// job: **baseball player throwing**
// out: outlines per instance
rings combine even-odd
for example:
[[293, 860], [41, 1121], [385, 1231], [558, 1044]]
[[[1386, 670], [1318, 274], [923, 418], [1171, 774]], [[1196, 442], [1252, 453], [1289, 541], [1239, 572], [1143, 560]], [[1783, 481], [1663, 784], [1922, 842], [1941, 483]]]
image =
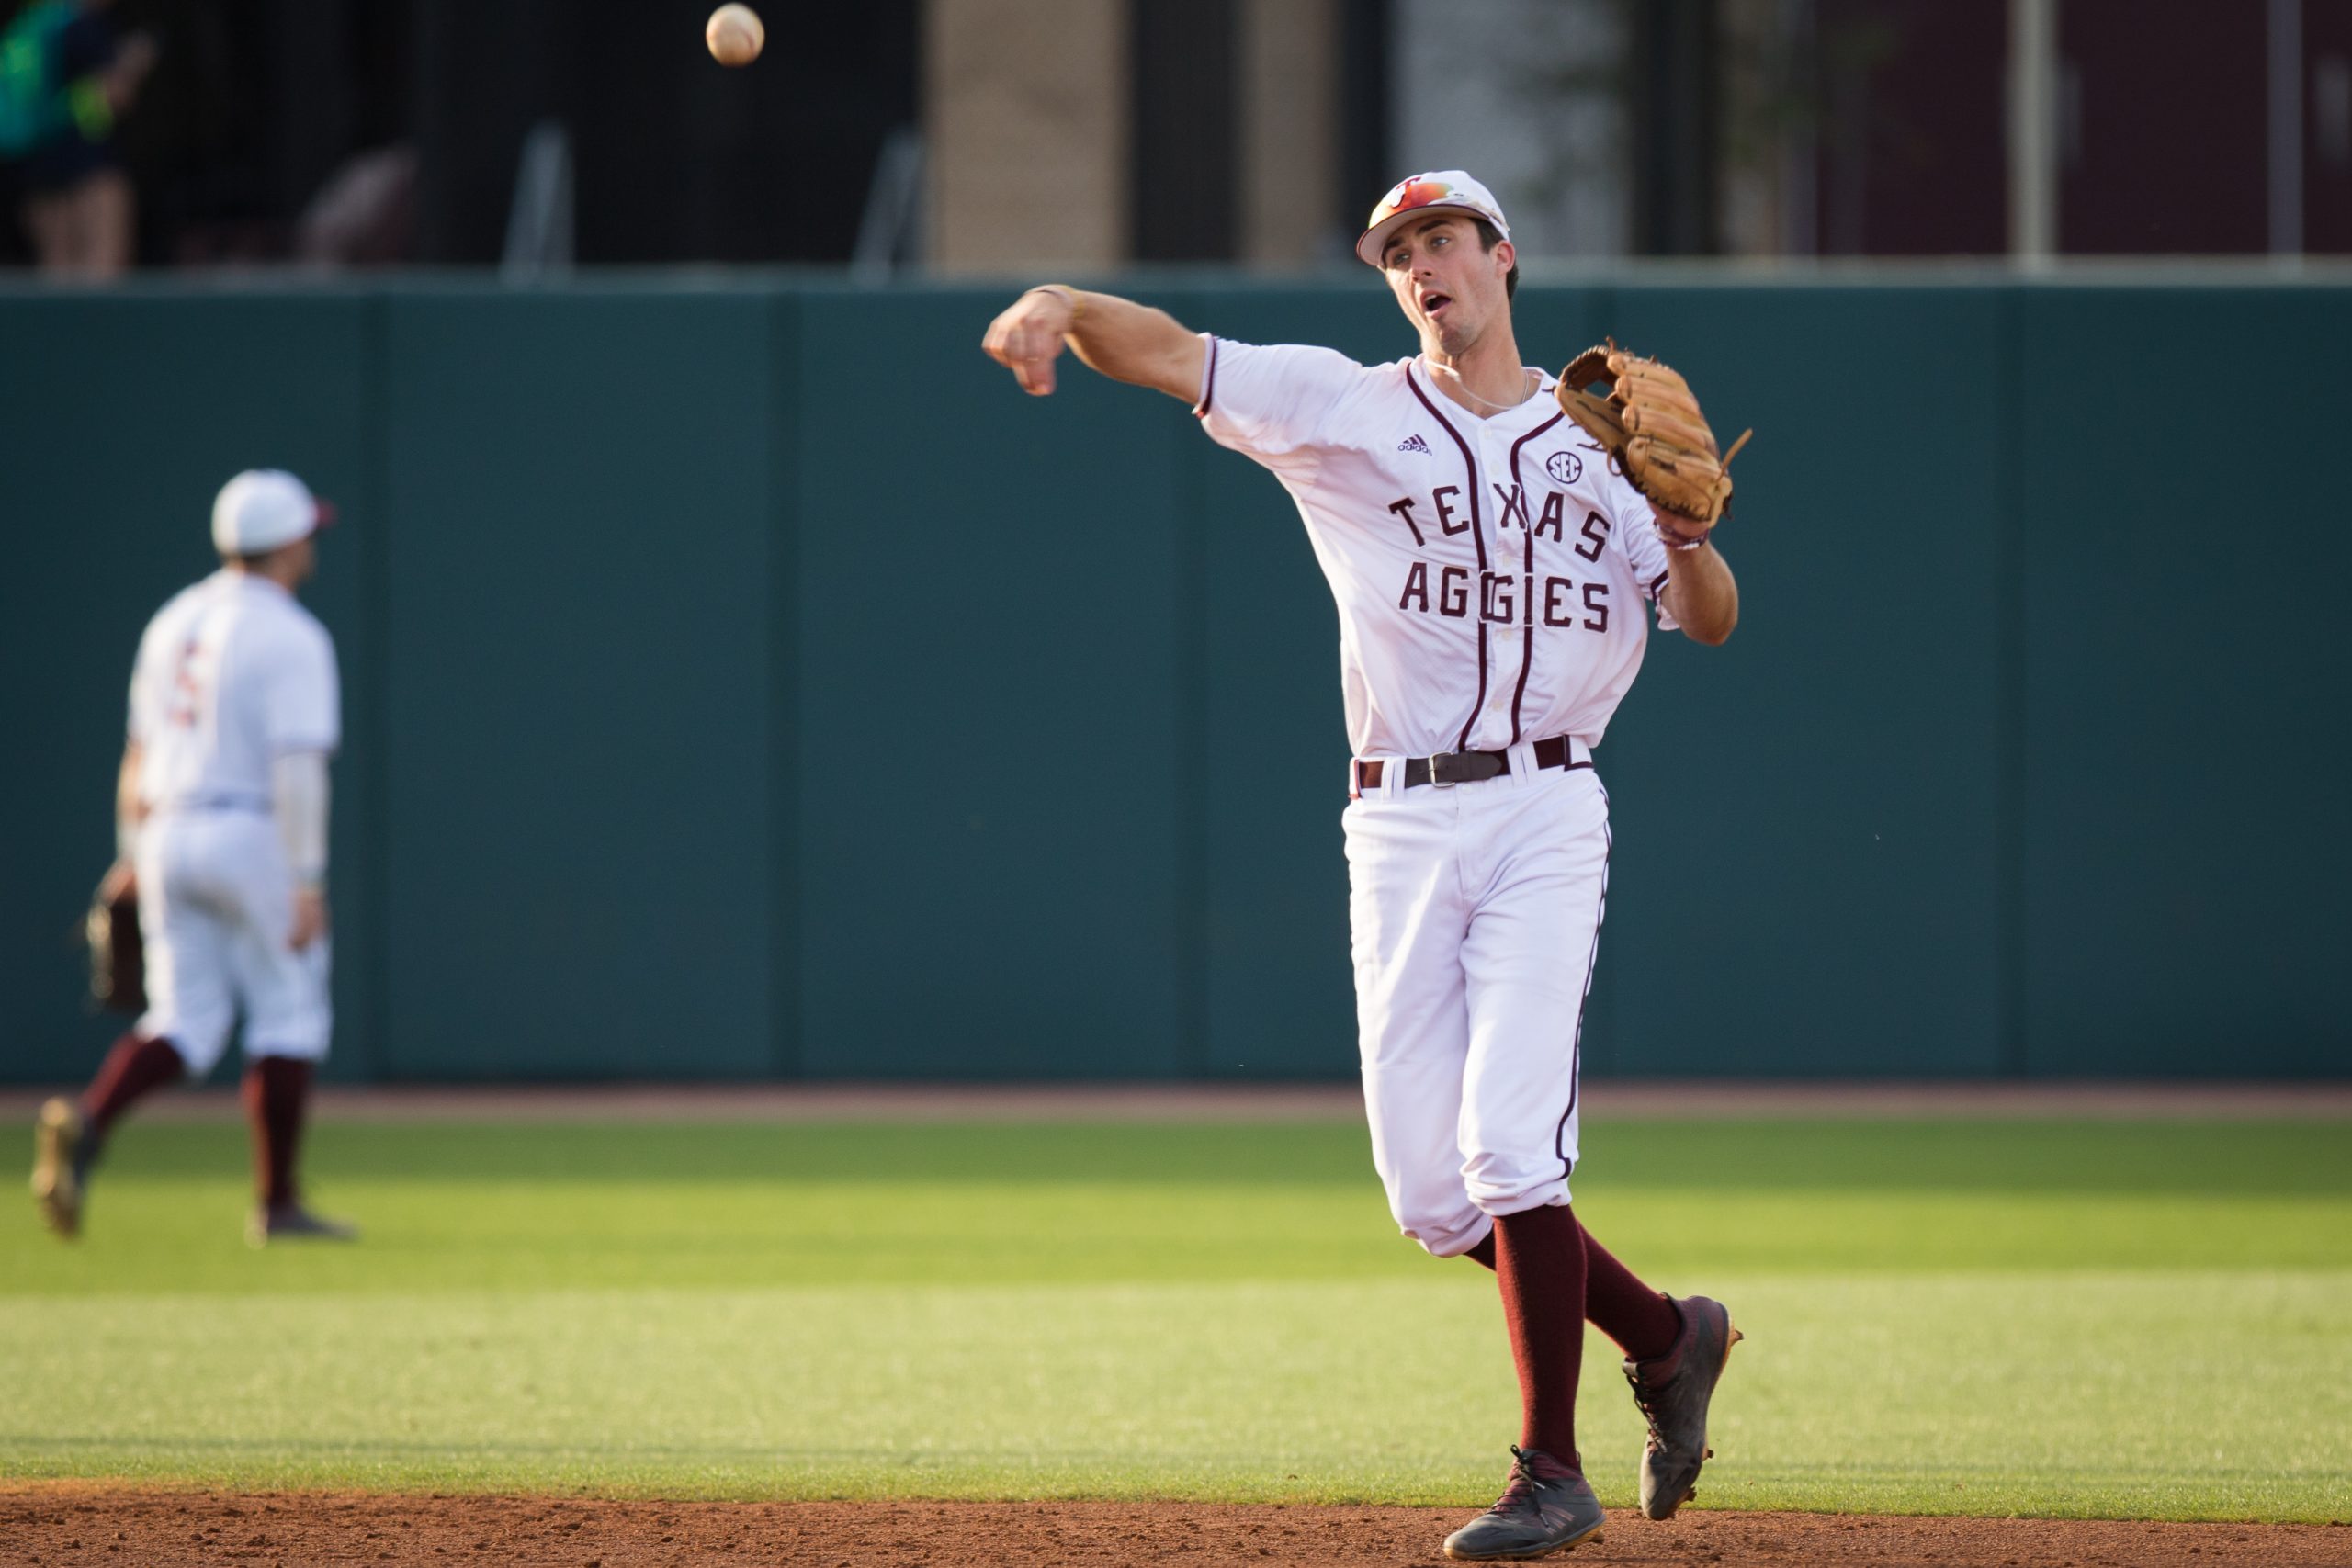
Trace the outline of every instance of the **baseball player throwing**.
[[[1381, 272], [1421, 343], [1418, 355], [1368, 367], [1320, 346], [1258, 346], [1193, 333], [1158, 310], [1057, 284], [1025, 292], [989, 325], [983, 347], [1035, 396], [1051, 393], [1064, 344], [1098, 373], [1186, 400], [1211, 438], [1269, 468], [1294, 498], [1338, 604], [1351, 768], [1345, 830], [1363, 1077], [1375, 1162], [1400, 1229], [1437, 1257], [1468, 1257], [1497, 1273], [1522, 1397], [1522, 1431], [1502, 1498], [1444, 1542], [1453, 1559], [1531, 1558], [1598, 1538], [1604, 1517], [1581, 1472], [1573, 1411], [1587, 1318], [1616, 1340], [1649, 1433], [1638, 1481], [1645, 1512], [1665, 1519], [1692, 1493], [1706, 1450], [1708, 1404], [1736, 1334], [1719, 1302], [1664, 1295], [1643, 1283], [1583, 1229], [1569, 1204], [1577, 1152], [1579, 1032], [1605, 902], [1611, 835], [1593, 751], [1642, 662], [1649, 605], [1662, 627], [1720, 645], [1736, 623], [1736, 587], [1702, 518], [1656, 507], [1625, 479], [1624, 450], [1594, 432], [1658, 429], [1657, 421], [1590, 419], [1600, 401], [1522, 364], [1510, 317], [1518, 268], [1504, 215], [1484, 186], [1457, 170], [1405, 180], [1374, 209], [1356, 254]], [[1624, 384], [1665, 368], [1611, 354], [1600, 356]]]
[[46, 1220], [63, 1237], [79, 1234], [89, 1173], [115, 1122], [140, 1096], [181, 1078], [202, 1079], [220, 1058], [241, 1012], [247, 1065], [243, 1094], [253, 1132], [257, 1195], [247, 1235], [255, 1245], [290, 1238], [349, 1239], [355, 1232], [304, 1208], [296, 1183], [297, 1148], [313, 1068], [329, 1046], [327, 867], [328, 760], [339, 743], [338, 675], [331, 635], [294, 597], [315, 568], [315, 533], [331, 513], [296, 477], [280, 471], [249, 471], [232, 479], [215, 500], [211, 535], [223, 568], [170, 600], [150, 623], [140, 645], [130, 688], [129, 738], [118, 784], [119, 857], [106, 892], [135, 877], [150, 1008], [113, 1048], [80, 1101], [52, 1099], [40, 1111], [32, 1190]]

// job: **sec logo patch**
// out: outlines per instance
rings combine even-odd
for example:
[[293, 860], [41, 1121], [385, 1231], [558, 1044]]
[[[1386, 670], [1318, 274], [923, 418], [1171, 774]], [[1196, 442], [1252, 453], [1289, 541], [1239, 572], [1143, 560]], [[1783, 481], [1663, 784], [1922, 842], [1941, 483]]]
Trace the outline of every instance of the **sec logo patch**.
[[1574, 452], [1560, 451], [1553, 454], [1545, 460], [1545, 471], [1554, 481], [1562, 484], [1572, 484], [1581, 478], [1582, 461]]

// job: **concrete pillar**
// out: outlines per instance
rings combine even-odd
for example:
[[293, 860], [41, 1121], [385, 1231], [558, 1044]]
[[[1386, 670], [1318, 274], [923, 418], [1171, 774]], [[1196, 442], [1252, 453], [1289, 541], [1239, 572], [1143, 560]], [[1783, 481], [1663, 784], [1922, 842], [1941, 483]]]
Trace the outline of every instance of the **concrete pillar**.
[[950, 274], [1046, 274], [1106, 268], [1126, 258], [1130, 220], [1129, 6], [1106, 0], [927, 0], [923, 21], [925, 144], [929, 206], [928, 260], [933, 271]]
[[2010, 252], [2016, 261], [2030, 267], [2048, 262], [2057, 252], [2059, 230], [2059, 59], [2057, 0], [2010, 0], [2008, 82]]
[[1720, 0], [1717, 19], [1724, 37], [1719, 87], [1727, 133], [1720, 137], [1717, 229], [1725, 255], [1777, 257], [1811, 249], [1811, 238], [1789, 232], [1800, 204], [1792, 186], [1794, 127], [1782, 128], [1776, 108], [1793, 96], [1793, 51], [1790, 47], [1799, 17], [1794, 0]]
[[1239, 60], [1242, 136], [1239, 163], [1242, 189], [1239, 260], [1258, 268], [1299, 268], [1323, 261], [1343, 222], [1338, 211], [1340, 101], [1339, 64], [1340, 18], [1337, 0], [1241, 0]]
[[2304, 250], [2303, 92], [2304, 51], [2302, 33], [2303, 0], [2270, 0], [2267, 19], [2268, 91], [2267, 141], [2269, 250], [2275, 254], [2297, 256]]
[[1360, 219], [1391, 181], [1427, 169], [1463, 168], [1486, 184], [1505, 209], [1519, 252], [1532, 269], [1562, 258], [1623, 255], [1629, 252], [1633, 202], [1627, 180], [1640, 155], [1626, 112], [1634, 30], [1651, 1], [1578, 0], [1395, 0], [1391, 80], [1387, 86], [1393, 128], [1392, 167], [1350, 216]]

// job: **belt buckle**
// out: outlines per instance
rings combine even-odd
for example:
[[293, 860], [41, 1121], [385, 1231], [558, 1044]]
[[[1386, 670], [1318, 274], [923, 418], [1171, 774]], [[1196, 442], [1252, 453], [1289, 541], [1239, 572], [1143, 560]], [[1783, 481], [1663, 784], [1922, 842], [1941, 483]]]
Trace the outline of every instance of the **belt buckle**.
[[[1508, 758], [1500, 754], [1474, 751], [1432, 754], [1429, 761], [1430, 782], [1434, 786], [1449, 788], [1466, 782], [1483, 782], [1507, 774], [1510, 771]], [[1462, 770], [1455, 777], [1440, 778], [1440, 763], [1457, 764]]]

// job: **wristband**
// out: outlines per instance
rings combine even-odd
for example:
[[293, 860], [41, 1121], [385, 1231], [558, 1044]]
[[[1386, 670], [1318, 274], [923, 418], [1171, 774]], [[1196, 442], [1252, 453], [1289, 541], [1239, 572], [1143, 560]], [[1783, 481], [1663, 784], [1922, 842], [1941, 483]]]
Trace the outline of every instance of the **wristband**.
[[1704, 531], [1694, 536], [1686, 536], [1673, 532], [1659, 524], [1656, 528], [1659, 537], [1668, 549], [1679, 553], [1696, 550], [1707, 545], [1712, 530]]
[[1053, 283], [1034, 287], [1029, 292], [1051, 291], [1062, 294], [1069, 302], [1071, 311], [1071, 321], [1073, 325], [1083, 316], [1084, 307], [1082, 293], [1073, 287], [1064, 284]]

